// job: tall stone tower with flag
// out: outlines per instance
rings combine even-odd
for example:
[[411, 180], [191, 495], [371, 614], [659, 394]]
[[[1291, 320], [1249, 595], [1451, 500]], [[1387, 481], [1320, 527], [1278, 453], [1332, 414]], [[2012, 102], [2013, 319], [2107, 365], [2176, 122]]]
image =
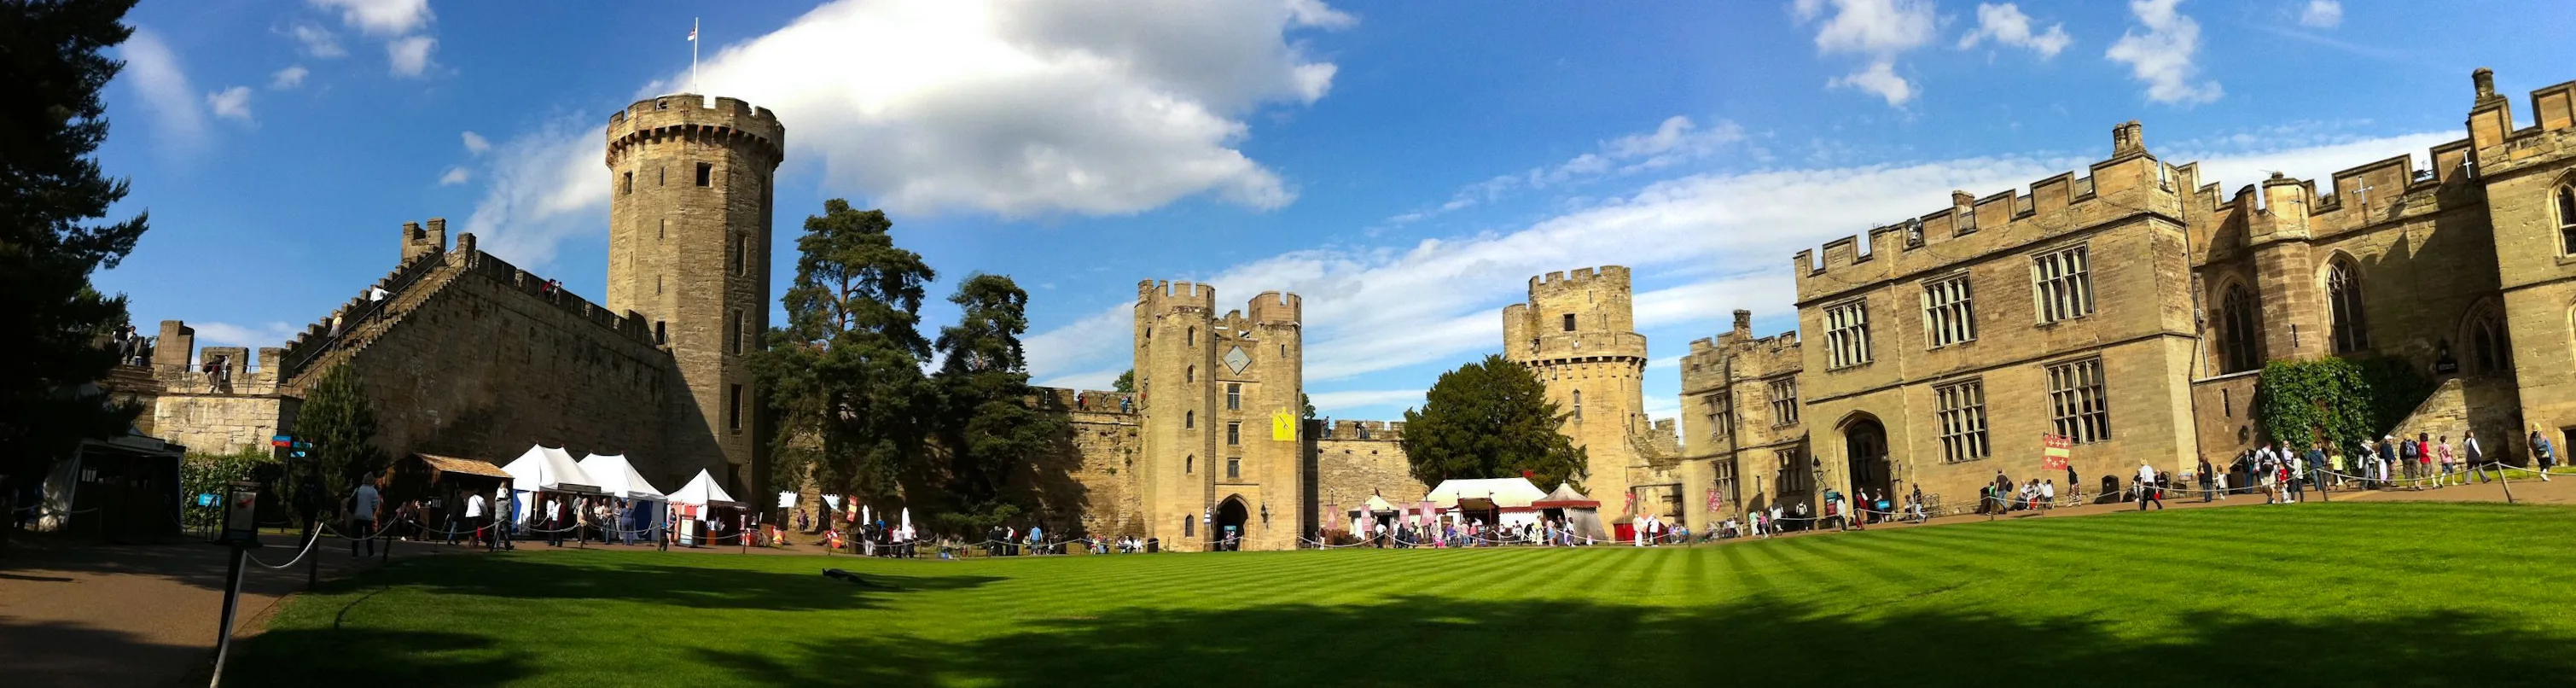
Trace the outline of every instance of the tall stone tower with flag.
[[1263, 292], [1244, 309], [1218, 314], [1212, 285], [1147, 280], [1139, 283], [1135, 311], [1134, 356], [1141, 447], [1131, 471], [1147, 533], [1173, 549], [1289, 549], [1316, 524], [1303, 438], [1301, 298], [1294, 294]]
[[612, 185], [607, 310], [649, 325], [653, 340], [669, 349], [687, 398], [671, 400], [670, 451], [692, 462], [727, 467], [720, 479], [731, 486], [760, 493], [767, 463], [762, 394], [745, 360], [767, 329], [774, 171], [783, 158], [784, 128], [770, 111], [733, 99], [682, 93], [638, 101], [612, 116], [606, 130], [606, 164]]

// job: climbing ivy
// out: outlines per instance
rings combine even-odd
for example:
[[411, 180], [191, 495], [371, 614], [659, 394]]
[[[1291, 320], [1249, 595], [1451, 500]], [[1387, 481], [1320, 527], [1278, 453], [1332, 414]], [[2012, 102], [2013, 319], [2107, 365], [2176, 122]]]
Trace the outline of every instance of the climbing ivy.
[[2430, 383], [2402, 360], [2382, 358], [2359, 361], [2340, 358], [2328, 358], [2309, 361], [2273, 361], [2267, 365], [2257, 384], [2255, 406], [2266, 434], [2274, 440], [2303, 445], [2315, 439], [2326, 439], [2349, 453], [2357, 453], [2363, 443], [2395, 427], [2430, 391]]

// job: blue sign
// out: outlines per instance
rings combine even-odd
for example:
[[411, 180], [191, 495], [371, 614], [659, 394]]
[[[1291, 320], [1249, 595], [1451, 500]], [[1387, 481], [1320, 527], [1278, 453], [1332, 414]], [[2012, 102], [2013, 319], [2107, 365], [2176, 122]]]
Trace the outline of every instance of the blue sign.
[[196, 500], [197, 506], [204, 507], [211, 507], [215, 505], [218, 499], [217, 495], [211, 493], [199, 494]]

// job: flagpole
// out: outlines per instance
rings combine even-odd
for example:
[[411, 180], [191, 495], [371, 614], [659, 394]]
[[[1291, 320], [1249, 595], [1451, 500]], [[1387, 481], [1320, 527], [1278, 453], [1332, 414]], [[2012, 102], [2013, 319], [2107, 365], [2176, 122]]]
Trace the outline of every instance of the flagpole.
[[700, 43], [698, 39], [699, 19], [693, 17], [692, 31], [690, 35], [692, 47], [692, 91], [703, 94], [698, 79], [699, 47]]

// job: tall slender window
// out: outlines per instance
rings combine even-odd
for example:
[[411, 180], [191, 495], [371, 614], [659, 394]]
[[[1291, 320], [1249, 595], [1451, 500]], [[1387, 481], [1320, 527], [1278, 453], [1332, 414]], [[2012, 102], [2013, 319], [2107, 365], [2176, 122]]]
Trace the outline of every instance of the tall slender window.
[[1226, 478], [1230, 480], [1235, 480], [1240, 479], [1240, 469], [1241, 459], [1238, 457], [1229, 457], [1226, 462]]
[[1194, 429], [1195, 425], [1195, 415], [1194, 411], [1185, 411], [1184, 426], [1185, 429]]
[[739, 344], [741, 331], [740, 312], [735, 310], [726, 321], [725, 340], [730, 354], [738, 355], [742, 352]]
[[1239, 410], [1241, 401], [1241, 383], [1228, 383], [1226, 391], [1226, 406], [1228, 410]]
[[1825, 314], [1829, 368], [1842, 368], [1869, 362], [1871, 358], [1869, 335], [1865, 302], [1856, 300], [1848, 303], [1827, 307]]
[[1923, 286], [1922, 302], [1924, 310], [1924, 324], [1929, 346], [1938, 347], [1975, 340], [1976, 334], [1968, 275], [1961, 274], [1949, 278], [1926, 282]]
[[2471, 320], [2467, 340], [2471, 351], [2469, 358], [2474, 367], [2473, 372], [2488, 374], [2511, 372], [2512, 364], [2506, 334], [2500, 319], [2493, 310], [2483, 310]]
[[1226, 444], [1232, 446], [1241, 444], [1241, 422], [1228, 422], [1226, 425]]
[[1810, 467], [1802, 462], [1802, 452], [1795, 448], [1774, 450], [1776, 484], [1776, 492], [1784, 494], [1806, 492], [1811, 486]]
[[1991, 447], [1988, 440], [1983, 390], [1980, 379], [1939, 386], [1934, 389], [1937, 406], [1936, 418], [1944, 461], [1959, 462], [1985, 458], [1990, 455]]
[[728, 405], [727, 417], [729, 430], [734, 433], [739, 433], [742, 428], [741, 417], [743, 389], [741, 384], [734, 384], [729, 386], [727, 397]]
[[2327, 284], [2334, 350], [2338, 354], [2361, 351], [2369, 346], [2367, 326], [2362, 289], [2357, 270], [2348, 260], [2338, 258], [2329, 265]]
[[1714, 440], [1722, 440], [1728, 436], [1733, 425], [1730, 401], [1726, 393], [1715, 393], [1703, 397], [1705, 408], [1704, 417], [1708, 425], [1708, 437]]
[[2045, 324], [2092, 314], [2095, 306], [2089, 278], [2089, 252], [2085, 245], [2034, 256], [2032, 270], [2038, 322]]
[[2230, 284], [2221, 300], [2220, 324], [2224, 366], [2224, 372], [2231, 373], [2257, 369], [2263, 364], [2258, 322], [2259, 308], [2242, 285]]
[[634, 175], [632, 171], [623, 172], [623, 182], [621, 194], [632, 194], [634, 185]]
[[1582, 416], [1582, 396], [1580, 390], [1575, 390], [1572, 394], [1573, 410], [1572, 415], [1575, 420], [1581, 420]]
[[2576, 254], [2576, 185], [2561, 185], [2556, 192], [2557, 219], [2562, 242], [2562, 254]]
[[696, 185], [702, 187], [707, 187], [712, 186], [712, 167], [711, 163], [702, 163], [696, 163]]

